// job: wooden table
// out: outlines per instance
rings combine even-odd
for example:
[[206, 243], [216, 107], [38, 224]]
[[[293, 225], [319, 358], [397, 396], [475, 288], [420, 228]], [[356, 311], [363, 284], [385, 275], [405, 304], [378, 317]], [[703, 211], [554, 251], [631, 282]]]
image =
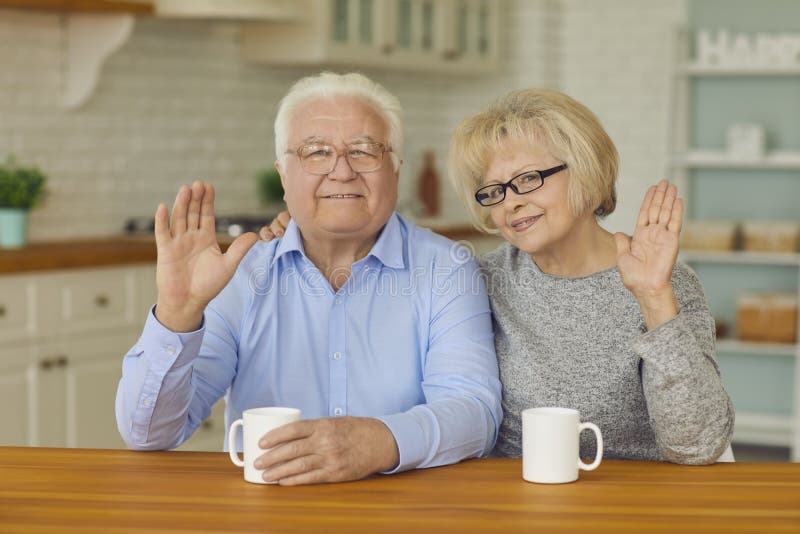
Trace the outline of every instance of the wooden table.
[[458, 465], [378, 477], [352, 483], [293, 488], [244, 483], [241, 472], [224, 453], [161, 452], [153, 453], [109, 450], [22, 448], [0, 448], [0, 532], [243, 532], [247, 531], [278, 532], [352, 533], [495, 532], [638, 532], [709, 532], [732, 533], [800, 532], [800, 464], [718, 464], [706, 467], [690, 467], [659, 463], [606, 461], [595, 472], [583, 472], [577, 483], [551, 486], [526, 483], [521, 478], [521, 462], [513, 459], [472, 460]]

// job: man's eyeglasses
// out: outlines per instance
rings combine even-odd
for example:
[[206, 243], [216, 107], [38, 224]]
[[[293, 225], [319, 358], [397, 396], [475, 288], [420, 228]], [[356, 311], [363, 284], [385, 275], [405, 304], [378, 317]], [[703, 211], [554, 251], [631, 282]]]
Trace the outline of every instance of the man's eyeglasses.
[[563, 164], [549, 169], [538, 171], [527, 171], [514, 177], [506, 183], [488, 185], [478, 189], [475, 194], [475, 198], [480, 205], [484, 206], [491, 206], [503, 202], [506, 196], [506, 189], [510, 188], [518, 195], [529, 193], [543, 186], [545, 178], [550, 176], [567, 168], [567, 164]]
[[309, 173], [322, 175], [329, 174], [334, 170], [340, 156], [344, 155], [352, 170], [357, 173], [374, 171], [380, 168], [383, 158], [383, 154], [392, 150], [381, 143], [377, 142], [346, 144], [344, 151], [337, 151], [333, 146], [320, 143], [313, 143], [302, 145], [294, 151], [288, 150], [288, 154], [294, 153], [298, 156], [302, 168]]

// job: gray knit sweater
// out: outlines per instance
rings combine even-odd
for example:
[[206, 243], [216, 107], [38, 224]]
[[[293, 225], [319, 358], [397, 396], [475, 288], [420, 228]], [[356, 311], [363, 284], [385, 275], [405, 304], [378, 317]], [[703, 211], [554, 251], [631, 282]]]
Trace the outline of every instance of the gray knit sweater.
[[[675, 318], [648, 332], [636, 300], [623, 284], [616, 267], [581, 278], [561, 278], [544, 274], [527, 254], [507, 243], [481, 258], [493, 311], [496, 347], [503, 390], [504, 417], [494, 455], [521, 456], [521, 410], [532, 407], [555, 406], [579, 409], [582, 421], [595, 422], [601, 429], [604, 440], [604, 457], [644, 460], [661, 460], [689, 464], [713, 463], [728, 446], [733, 429], [734, 409], [722, 384], [714, 353], [714, 322], [697, 276], [682, 263], [675, 266], [671, 280], [682, 311]], [[581, 435], [581, 457], [595, 457], [595, 442], [590, 431]]]

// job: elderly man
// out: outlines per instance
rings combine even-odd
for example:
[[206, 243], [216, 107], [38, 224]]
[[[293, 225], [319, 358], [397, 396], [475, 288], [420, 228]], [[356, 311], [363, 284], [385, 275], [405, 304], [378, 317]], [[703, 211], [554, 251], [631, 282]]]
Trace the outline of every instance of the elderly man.
[[157, 274], [158, 300], [147, 319], [141, 339], [125, 357], [116, 405], [119, 430], [130, 448], [144, 450], [176, 448], [193, 433], [220, 397], [226, 397], [226, 426], [248, 409], [263, 406], [300, 407], [305, 419], [271, 431], [259, 443], [267, 451], [255, 462], [266, 480], [288, 485], [353, 480], [376, 473], [442, 465], [486, 454], [492, 449], [501, 417], [500, 388], [487, 298], [474, 261], [452, 254], [452, 243], [407, 221], [395, 213], [402, 138], [399, 102], [381, 86], [358, 74], [325, 74], [300, 80], [282, 100], [275, 122], [276, 160], [293, 220], [280, 240], [257, 244], [256, 234], [242, 235], [222, 255], [214, 234], [214, 187], [198, 182], [179, 190], [170, 219], [165, 204], [156, 210]]

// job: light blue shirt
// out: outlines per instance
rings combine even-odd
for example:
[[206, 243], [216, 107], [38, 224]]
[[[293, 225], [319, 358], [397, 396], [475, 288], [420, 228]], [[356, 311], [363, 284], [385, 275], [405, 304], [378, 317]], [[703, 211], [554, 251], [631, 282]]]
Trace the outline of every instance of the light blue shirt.
[[500, 387], [487, 294], [474, 257], [452, 242], [393, 214], [368, 255], [353, 264], [349, 280], [336, 292], [304, 253], [300, 231], [292, 221], [282, 239], [257, 243], [244, 258], [231, 281], [206, 308], [202, 328], [192, 333], [174, 333], [159, 324], [151, 308], [141, 338], [125, 357], [115, 406], [119, 430], [129, 448], [144, 450], [172, 449], [184, 442], [209, 415], [214, 402], [226, 396], [225, 428], [251, 407], [282, 406], [301, 408], [303, 419], [344, 416], [376, 417], [387, 425], [397, 442], [400, 460], [394, 471], [448, 464], [491, 452], [502, 417]]

